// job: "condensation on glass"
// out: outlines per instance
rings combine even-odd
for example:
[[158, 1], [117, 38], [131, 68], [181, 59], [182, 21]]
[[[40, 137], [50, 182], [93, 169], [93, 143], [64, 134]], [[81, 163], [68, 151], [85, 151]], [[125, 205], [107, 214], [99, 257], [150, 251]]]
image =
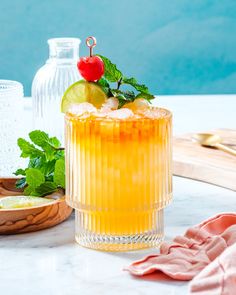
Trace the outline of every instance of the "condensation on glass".
[[82, 78], [81, 77], [77, 68], [77, 62], [79, 58], [79, 51], [80, 39], [74, 38], [56, 38], [48, 40], [49, 48], [49, 58], [44, 66], [39, 69], [35, 76], [32, 86], [33, 111], [34, 125], [35, 129], [39, 129], [48, 132], [52, 136], [57, 136], [62, 141], [64, 141], [64, 121], [60, 109], [60, 101], [66, 89], [72, 84]]
[[68, 204], [76, 209], [76, 239], [78, 243], [84, 246], [97, 249], [118, 251], [135, 249], [156, 246], [160, 243], [163, 237], [163, 208], [172, 200], [172, 117], [169, 111], [160, 108], [160, 116], [155, 119], [142, 118], [138, 119], [133, 118], [125, 120], [92, 117], [81, 118], [71, 115], [66, 115], [66, 199]]
[[19, 149], [17, 145], [17, 141], [18, 137], [24, 136], [23, 131], [23, 85], [19, 82], [7, 80], [0, 80], [0, 133], [0, 176], [12, 176], [14, 171], [19, 167], [22, 162], [20, 158], [20, 153]]

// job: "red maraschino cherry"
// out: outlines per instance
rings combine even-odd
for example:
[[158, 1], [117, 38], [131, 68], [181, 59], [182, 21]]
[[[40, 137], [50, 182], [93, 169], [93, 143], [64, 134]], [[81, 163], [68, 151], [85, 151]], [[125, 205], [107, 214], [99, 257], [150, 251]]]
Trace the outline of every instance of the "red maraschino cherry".
[[[82, 77], [86, 80], [92, 82], [94, 82], [100, 79], [104, 73], [104, 64], [102, 60], [99, 56], [93, 56], [92, 53], [93, 47], [97, 46], [96, 45], [96, 38], [91, 36], [86, 39], [86, 45], [89, 47], [90, 51], [90, 56], [85, 57], [81, 57], [77, 64], [78, 69]], [[90, 44], [90, 40], [94, 41], [92, 42], [94, 43]]]

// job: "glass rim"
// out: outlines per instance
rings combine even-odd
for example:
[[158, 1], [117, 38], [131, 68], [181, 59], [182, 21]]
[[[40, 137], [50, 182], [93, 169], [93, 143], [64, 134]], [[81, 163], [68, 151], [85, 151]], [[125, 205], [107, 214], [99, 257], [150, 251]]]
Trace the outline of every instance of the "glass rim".
[[23, 91], [23, 86], [20, 82], [12, 80], [8, 80], [0, 79], [0, 93], [2, 92], [7, 93], [5, 92], [20, 91], [24, 92]]
[[118, 122], [122, 123], [123, 122], [128, 123], [126, 122], [131, 122], [157, 121], [162, 119], [166, 119], [171, 120], [172, 118], [172, 112], [169, 110], [161, 107], [153, 106], [153, 108], [161, 110], [163, 112], [160, 116], [155, 118], [145, 117], [138, 117], [140, 118], [134, 117], [130, 117], [126, 119], [112, 118], [107, 117], [91, 116], [89, 115], [85, 117], [81, 116], [78, 116], [67, 112], [66, 114], [65, 112], [65, 120], [68, 121], [72, 121], [70, 120], [77, 121], [88, 121], [88, 118], [90, 121], [97, 122], [104, 122], [109, 123]]

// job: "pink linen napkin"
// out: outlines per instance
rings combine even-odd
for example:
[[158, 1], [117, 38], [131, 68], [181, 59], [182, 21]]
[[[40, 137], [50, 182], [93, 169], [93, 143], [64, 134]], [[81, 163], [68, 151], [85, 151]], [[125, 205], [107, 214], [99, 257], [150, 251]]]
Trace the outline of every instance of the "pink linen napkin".
[[224, 251], [224, 252], [205, 268], [193, 279], [190, 285], [190, 294], [199, 295], [214, 295], [218, 294], [225, 295], [236, 294], [236, 243], [235, 243]]
[[[224, 250], [236, 242], [236, 213], [222, 213], [211, 218], [192, 228], [188, 229], [184, 236], [178, 236], [174, 239], [173, 244], [163, 243], [160, 248], [160, 254], [156, 255], [152, 255], [133, 263], [125, 269], [134, 275], [141, 276], [158, 271], [176, 280], [190, 280], [200, 272], [208, 265], [210, 269], [205, 272], [194, 280], [191, 289], [194, 292], [201, 289], [202, 283], [204, 286], [204, 279], [208, 280], [210, 285], [210, 276], [215, 272], [220, 272], [220, 270], [216, 270], [218, 264], [219, 268], [221, 264], [214, 261]], [[228, 250], [222, 258], [223, 259], [230, 257], [232, 261], [231, 252], [227, 254]], [[234, 270], [236, 267], [236, 255], [232, 266]], [[236, 243], [235, 245], [235, 252], [236, 254]], [[234, 272], [234, 281], [236, 276]], [[211, 293], [215, 295], [219, 293]], [[215, 264], [213, 265], [212, 260]]]

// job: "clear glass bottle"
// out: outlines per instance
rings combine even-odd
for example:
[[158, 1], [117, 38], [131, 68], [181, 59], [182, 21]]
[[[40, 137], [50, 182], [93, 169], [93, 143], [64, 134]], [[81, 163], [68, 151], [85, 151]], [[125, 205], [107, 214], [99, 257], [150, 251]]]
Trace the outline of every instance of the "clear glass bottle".
[[79, 51], [80, 39], [76, 38], [54, 38], [48, 40], [49, 48], [49, 58], [44, 66], [39, 69], [34, 78], [32, 86], [34, 128], [37, 129], [44, 130], [52, 136], [56, 136], [64, 143], [64, 119], [60, 109], [60, 103], [62, 96], [67, 88], [72, 84], [82, 78], [81, 77], [77, 68], [77, 62], [79, 58]]

